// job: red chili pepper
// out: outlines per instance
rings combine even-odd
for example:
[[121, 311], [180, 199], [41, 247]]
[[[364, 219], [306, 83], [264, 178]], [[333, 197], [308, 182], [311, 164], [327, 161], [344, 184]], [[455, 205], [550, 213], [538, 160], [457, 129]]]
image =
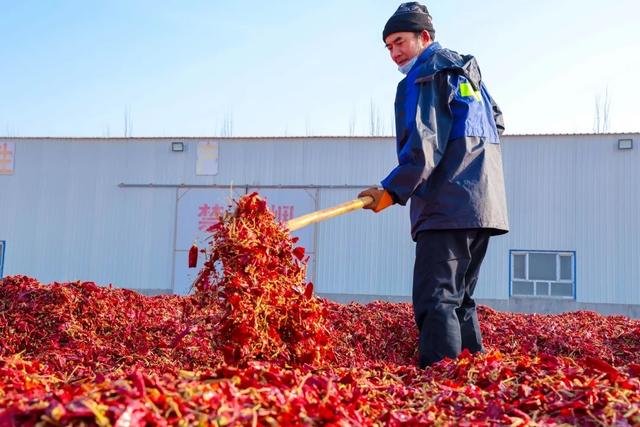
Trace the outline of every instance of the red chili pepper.
[[292, 250], [293, 254], [298, 260], [302, 260], [303, 259], [305, 254], [305, 250], [304, 247], [297, 247]]
[[310, 298], [313, 296], [313, 285], [310, 281], [306, 286], [304, 294], [305, 298], [309, 299]]
[[194, 242], [189, 251], [188, 256], [188, 267], [190, 268], [194, 268], [197, 266], [198, 256], [199, 249], [196, 242]]
[[304, 253], [255, 193], [238, 200], [235, 212], [227, 212], [214, 227], [195, 295], [147, 297], [125, 289], [99, 287], [93, 282], [55, 283], [47, 286], [23, 275], [0, 279], [0, 425], [195, 425], [213, 423], [224, 425], [574, 425], [640, 425], [640, 321], [582, 311], [551, 316], [497, 312], [486, 307], [478, 308], [487, 353], [473, 354], [466, 350], [455, 360], [446, 359], [423, 370], [416, 366], [417, 333], [411, 304], [382, 302], [343, 305], [314, 297], [312, 283], [307, 283]]

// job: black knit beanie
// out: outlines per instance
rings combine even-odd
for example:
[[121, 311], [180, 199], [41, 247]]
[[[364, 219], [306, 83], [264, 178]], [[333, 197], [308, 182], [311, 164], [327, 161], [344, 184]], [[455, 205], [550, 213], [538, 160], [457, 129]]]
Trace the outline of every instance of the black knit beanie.
[[417, 2], [408, 2], [400, 5], [395, 13], [390, 17], [385, 26], [383, 32], [383, 42], [391, 34], [398, 32], [420, 32], [424, 30], [428, 31], [432, 39], [434, 39], [435, 33], [432, 21], [432, 18], [427, 9], [427, 7]]

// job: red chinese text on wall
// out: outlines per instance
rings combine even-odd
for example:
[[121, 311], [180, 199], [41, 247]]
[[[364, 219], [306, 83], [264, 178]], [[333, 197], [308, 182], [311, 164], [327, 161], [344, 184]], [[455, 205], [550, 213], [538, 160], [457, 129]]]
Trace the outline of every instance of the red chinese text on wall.
[[286, 222], [294, 218], [294, 205], [271, 205], [270, 208], [275, 213], [276, 221], [281, 222]]
[[[224, 212], [224, 207], [219, 204], [210, 205], [206, 203], [198, 206], [198, 229], [204, 232], [208, 231], [209, 228], [217, 223], [221, 214]], [[276, 221], [284, 223], [294, 218], [294, 205], [274, 205], [269, 206], [274, 213]]]
[[206, 231], [212, 226], [218, 222], [220, 216], [224, 211], [224, 207], [218, 204], [210, 205], [206, 203], [199, 206], [198, 209], [198, 229], [201, 231]]

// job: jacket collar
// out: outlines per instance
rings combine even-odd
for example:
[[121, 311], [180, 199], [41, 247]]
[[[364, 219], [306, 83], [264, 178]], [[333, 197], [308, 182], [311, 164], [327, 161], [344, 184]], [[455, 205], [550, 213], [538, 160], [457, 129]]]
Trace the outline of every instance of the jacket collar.
[[418, 71], [421, 67], [421, 65], [425, 63], [437, 50], [441, 49], [441, 45], [437, 42], [433, 42], [419, 54], [417, 59], [415, 63], [412, 67], [407, 74], [407, 77], [417, 75]]
[[425, 62], [438, 50], [442, 49], [441, 44], [440, 46], [439, 42], [435, 41], [436, 42], [433, 42], [426, 48], [423, 51], [419, 56], [415, 66], [416, 67]]

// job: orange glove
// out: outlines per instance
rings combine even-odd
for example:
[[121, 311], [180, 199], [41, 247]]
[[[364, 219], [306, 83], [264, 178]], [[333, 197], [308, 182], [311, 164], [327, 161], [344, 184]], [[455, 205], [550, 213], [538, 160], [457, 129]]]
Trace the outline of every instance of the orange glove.
[[394, 204], [394, 202], [390, 194], [386, 190], [373, 187], [363, 191], [357, 196], [360, 197], [369, 196], [373, 198], [373, 201], [367, 205], [363, 206], [364, 209], [370, 209], [377, 213], [390, 206]]

